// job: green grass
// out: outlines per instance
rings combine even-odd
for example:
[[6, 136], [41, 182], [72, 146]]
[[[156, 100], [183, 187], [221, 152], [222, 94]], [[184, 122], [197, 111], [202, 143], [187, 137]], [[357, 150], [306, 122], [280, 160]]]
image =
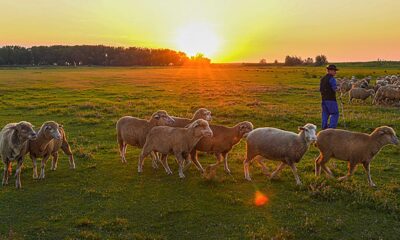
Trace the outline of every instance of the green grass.
[[[214, 180], [205, 180], [193, 166], [182, 180], [178, 178], [176, 164], [173, 159], [169, 159], [174, 174], [168, 177], [162, 169], [153, 170], [149, 159], [145, 160], [144, 174], [137, 175], [138, 148], [128, 148], [128, 165], [121, 164], [116, 142], [115, 125], [118, 118], [125, 115], [147, 118], [157, 109], [165, 109], [172, 115], [188, 117], [199, 107], [206, 107], [213, 112], [213, 122], [230, 126], [247, 119], [257, 127], [271, 126], [293, 131], [308, 122], [320, 124], [320, 99], [318, 89], [319, 79], [324, 73], [324, 68], [308, 67], [250, 67], [220, 68], [216, 67], [207, 69], [185, 68], [54, 68], [0, 69], [0, 125], [21, 120], [29, 121], [38, 127], [46, 120], [54, 120], [63, 123], [76, 158], [77, 170], [69, 170], [67, 156], [61, 155], [57, 171], [52, 172], [48, 162], [46, 180], [32, 180], [32, 163], [27, 155], [22, 174], [23, 190], [16, 190], [12, 183], [0, 190], [0, 238], [9, 239], [396, 239], [400, 234], [400, 151], [398, 147], [386, 147], [372, 162], [371, 173], [379, 188], [369, 189], [365, 174], [360, 166], [353, 179], [342, 183], [322, 177], [316, 178], [313, 173], [314, 160], [319, 151], [313, 146], [297, 166], [304, 186], [297, 187], [290, 169], [284, 169], [279, 179], [269, 181], [255, 164], [251, 168], [252, 182], [244, 181], [242, 164], [246, 145], [242, 142], [228, 155], [232, 176], [225, 174], [221, 165]], [[345, 105], [348, 129], [367, 132], [381, 125], [390, 125], [400, 132], [400, 116], [398, 108], [372, 106], [368, 104]], [[338, 76], [375, 76], [400, 73], [400, 68], [372, 68], [343, 66]], [[254, 194], [258, 189], [269, 197], [268, 204], [257, 208], [253, 203]], [[337, 176], [346, 174], [346, 163], [338, 161], [333, 173]], [[214, 156], [202, 154], [199, 159], [205, 165], [215, 162]], [[278, 163], [269, 161], [267, 166], [272, 170]]]

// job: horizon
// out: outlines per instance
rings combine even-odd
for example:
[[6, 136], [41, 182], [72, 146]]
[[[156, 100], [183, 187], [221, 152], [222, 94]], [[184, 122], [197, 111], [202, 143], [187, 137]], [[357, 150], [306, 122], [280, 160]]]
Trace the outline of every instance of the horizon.
[[[67, 45], [103, 45], [117, 47], [165, 48], [185, 52], [189, 57], [201, 52], [215, 63], [253, 63], [265, 58], [269, 64], [276, 59], [281, 63], [287, 55], [305, 58], [325, 54], [330, 62], [370, 62], [379, 59], [387, 61], [400, 61], [400, 32], [396, 26], [400, 20], [400, 16], [396, 11], [400, 6], [400, 1], [359, 1], [347, 2], [343, 0], [339, 1], [332, 7], [327, 3], [310, 0], [300, 3], [285, 1], [259, 1], [255, 0], [244, 3], [240, 1], [230, 1], [229, 11], [224, 3], [209, 1], [200, 2], [194, 1], [182, 2], [177, 0], [167, 3], [130, 1], [122, 0], [113, 3], [107, 2], [87, 1], [79, 5], [63, 0], [53, 1], [43, 0], [38, 3], [24, 0], [16, 2], [6, 0], [0, 12], [5, 20], [4, 27], [0, 29], [0, 46], [13, 45], [28, 47], [34, 46]], [[158, 13], [157, 9], [163, 9], [163, 14]], [[323, 21], [315, 21], [315, 19], [327, 19]]]

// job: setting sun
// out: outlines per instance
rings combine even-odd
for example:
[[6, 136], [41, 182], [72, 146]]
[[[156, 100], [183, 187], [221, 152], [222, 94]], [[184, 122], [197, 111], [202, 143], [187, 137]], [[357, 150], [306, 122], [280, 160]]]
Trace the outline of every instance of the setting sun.
[[221, 41], [210, 25], [204, 24], [193, 23], [184, 26], [177, 31], [176, 41], [177, 49], [186, 53], [190, 56], [194, 56], [198, 53], [202, 53], [207, 57], [213, 57], [220, 47]]

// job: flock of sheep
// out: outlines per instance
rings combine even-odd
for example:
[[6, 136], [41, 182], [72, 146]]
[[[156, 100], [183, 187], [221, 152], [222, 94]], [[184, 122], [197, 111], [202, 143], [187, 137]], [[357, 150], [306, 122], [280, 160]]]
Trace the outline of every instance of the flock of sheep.
[[353, 99], [358, 99], [364, 101], [371, 96], [372, 100], [372, 104], [380, 104], [387, 105], [400, 106], [400, 76], [394, 75], [387, 75], [389, 76], [378, 77], [375, 85], [370, 84], [372, 79], [370, 76], [362, 79], [357, 79], [353, 76], [351, 79], [345, 78], [339, 78], [337, 79], [340, 92], [341, 92], [341, 96], [348, 94], [349, 96], [349, 102], [353, 102]]
[[[215, 172], [215, 167], [224, 161], [225, 171], [230, 174], [228, 163], [228, 154], [241, 139], [246, 139], [246, 156], [243, 163], [245, 178], [250, 181], [249, 165], [255, 160], [267, 176], [274, 178], [286, 165], [290, 167], [294, 175], [297, 184], [301, 184], [295, 164], [301, 160], [311, 144], [315, 143], [321, 153], [315, 161], [315, 175], [320, 175], [322, 169], [329, 177], [333, 177], [332, 173], [326, 164], [331, 157], [350, 162], [347, 175], [338, 179], [342, 180], [351, 177], [357, 164], [362, 164], [367, 172], [369, 186], [375, 186], [370, 175], [370, 163], [374, 156], [386, 145], [399, 143], [394, 130], [390, 127], [384, 126], [376, 128], [371, 134], [367, 134], [335, 129], [325, 129], [316, 134], [317, 128], [314, 124], [308, 123], [299, 129], [298, 134], [271, 127], [254, 128], [252, 122], [244, 121], [239, 123], [232, 127], [210, 124], [211, 118], [211, 112], [203, 107], [196, 111], [191, 119], [170, 116], [166, 111], [160, 110], [152, 114], [149, 120], [126, 116], [119, 119], [116, 126], [119, 149], [122, 162], [126, 163], [126, 151], [128, 145], [142, 148], [138, 163], [138, 172], [142, 173], [144, 160], [147, 156], [151, 155], [153, 168], [158, 168], [158, 163], [162, 164], [167, 174], [172, 174], [167, 161], [168, 154], [173, 154], [179, 166], [179, 178], [185, 178], [184, 172], [193, 162], [199, 171], [203, 173]], [[7, 124], [0, 132], [0, 155], [4, 164], [4, 170], [2, 184], [7, 185], [12, 172], [11, 161], [17, 161], [16, 174], [16, 187], [21, 189], [21, 182], [20, 177], [24, 156], [29, 154], [33, 162], [33, 178], [43, 179], [45, 175], [45, 166], [48, 159], [52, 156], [51, 170], [56, 170], [59, 149], [69, 156], [70, 168], [75, 169], [74, 158], [62, 126], [53, 121], [45, 122], [36, 134], [30, 122], [23, 122]], [[215, 154], [217, 162], [204, 169], [200, 163], [197, 155], [198, 151]], [[263, 158], [280, 162], [276, 170], [270, 174], [263, 162]], [[38, 178], [36, 158], [42, 158], [40, 175]]]

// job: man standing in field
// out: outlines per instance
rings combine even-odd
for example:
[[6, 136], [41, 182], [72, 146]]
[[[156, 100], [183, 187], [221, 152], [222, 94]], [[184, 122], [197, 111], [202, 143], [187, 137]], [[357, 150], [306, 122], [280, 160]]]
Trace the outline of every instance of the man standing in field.
[[[320, 81], [320, 89], [322, 100], [322, 129], [332, 128], [336, 128], [338, 124], [339, 116], [339, 112], [338, 105], [336, 100], [336, 96], [337, 86], [336, 80], [334, 77], [338, 70], [335, 65], [329, 65], [325, 68], [327, 69], [327, 73]], [[329, 119], [329, 124], [328, 122]]]

